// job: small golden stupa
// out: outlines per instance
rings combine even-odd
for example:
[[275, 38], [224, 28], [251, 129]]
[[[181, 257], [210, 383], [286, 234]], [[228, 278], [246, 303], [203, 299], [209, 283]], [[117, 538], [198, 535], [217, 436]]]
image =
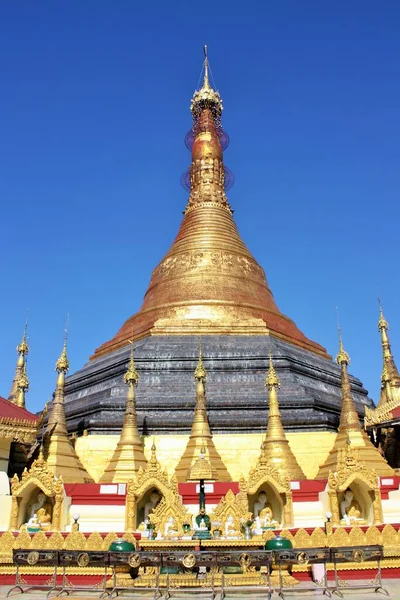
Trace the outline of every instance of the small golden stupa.
[[205, 390], [206, 372], [203, 362], [201, 344], [200, 346], [198, 363], [194, 375], [196, 383], [196, 401], [195, 410], [191, 433], [185, 450], [175, 470], [175, 475], [178, 482], [182, 482], [192, 479], [192, 468], [198, 459], [200, 454], [209, 464], [211, 468], [211, 473], [208, 479], [212, 479], [216, 481], [231, 481], [231, 477], [214, 445], [213, 438], [209, 425], [207, 415]]
[[339, 352], [336, 359], [341, 368], [341, 388], [342, 404], [340, 418], [340, 423], [334, 445], [325, 462], [320, 468], [317, 475], [316, 479], [327, 479], [330, 471], [334, 471], [339, 457], [339, 452], [347, 447], [347, 443], [351, 443], [352, 447], [357, 449], [360, 462], [364, 462], [369, 469], [375, 469], [376, 473], [381, 476], [393, 476], [394, 472], [387, 462], [370, 440], [366, 432], [362, 427], [353, 401], [348, 371], [348, 365], [350, 361], [349, 355], [344, 349], [341, 335], [339, 329]]
[[100, 483], [109, 483], [113, 482], [124, 483], [128, 482], [141, 466], [144, 470], [147, 463], [143, 450], [143, 443], [139, 435], [136, 410], [136, 388], [140, 379], [135, 366], [133, 350], [133, 342], [131, 342], [131, 352], [129, 366], [124, 378], [128, 387], [125, 414], [121, 435], [114, 453], [104, 473], [100, 479]]
[[281, 419], [277, 391], [280, 385], [278, 377], [274, 368], [271, 354], [270, 353], [269, 364], [269, 370], [265, 380], [265, 385], [269, 391], [269, 409], [267, 430], [265, 439], [262, 444], [261, 453], [259, 460], [259, 464], [270, 464], [278, 470], [280, 474], [287, 476], [292, 480], [301, 480], [306, 478], [294, 455], [286, 438]]
[[64, 397], [65, 375], [69, 368], [69, 362], [67, 354], [67, 336], [65, 336], [62, 352], [56, 363], [56, 370], [58, 373], [55, 392], [49, 414], [47, 429], [47, 439], [45, 451], [45, 459], [49, 468], [55, 475], [62, 476], [64, 483], [92, 483], [92, 479], [82, 465], [69, 438], [67, 429], [64, 402]]

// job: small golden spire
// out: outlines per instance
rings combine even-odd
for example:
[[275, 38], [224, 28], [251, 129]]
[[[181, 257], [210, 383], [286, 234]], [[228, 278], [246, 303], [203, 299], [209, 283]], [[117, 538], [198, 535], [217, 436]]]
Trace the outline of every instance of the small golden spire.
[[[28, 390], [29, 382], [27, 379], [26, 366], [26, 361], [25, 357], [29, 354], [29, 347], [27, 341], [27, 327], [28, 323], [26, 320], [22, 340], [16, 349], [18, 353], [17, 365], [11, 389], [8, 399], [11, 402], [19, 406], [25, 407], [25, 400], [24, 393]], [[23, 386], [18, 385], [22, 377]]]
[[387, 321], [384, 316], [381, 302], [378, 298], [379, 308], [378, 330], [380, 331], [383, 357], [383, 365], [381, 377], [381, 394], [378, 406], [380, 406], [391, 400], [393, 396], [398, 394], [398, 389], [393, 388], [400, 388], [400, 376], [392, 354], [390, 342], [388, 334], [389, 326]]
[[199, 356], [198, 363], [195, 370], [194, 376], [195, 380], [201, 381], [200, 380], [206, 381], [206, 371], [203, 363], [202, 354], [202, 344], [200, 339], [199, 348]]
[[156, 453], [156, 449], [155, 440], [153, 437], [153, 440], [151, 448], [151, 452], [150, 463], [153, 465], [157, 465], [158, 463]]
[[136, 368], [134, 360], [134, 348], [133, 341], [129, 341], [131, 345], [130, 360], [127, 371], [124, 376], [124, 381], [128, 384], [137, 385], [139, 380], [139, 376], [137, 371]]
[[279, 387], [280, 385], [279, 379], [274, 368], [272, 358], [272, 354], [270, 351], [269, 358], [269, 368], [268, 373], [265, 380], [265, 386], [268, 387], [274, 386]]
[[220, 118], [223, 108], [222, 100], [219, 93], [210, 86], [209, 77], [209, 63], [207, 46], [203, 46], [204, 54], [204, 78], [202, 87], [194, 93], [191, 103], [191, 111], [194, 119], [197, 119], [202, 109], [206, 107], [212, 109], [217, 119]]
[[305, 479], [305, 476], [296, 459], [290, 447], [285, 435], [280, 413], [278, 397], [279, 380], [275, 371], [273, 364], [271, 351], [270, 353], [268, 374], [265, 381], [265, 385], [269, 391], [269, 400], [268, 404], [269, 408], [266, 436], [261, 445], [261, 452], [259, 458], [259, 464], [264, 465], [270, 463], [281, 473], [289, 476], [291, 480]]

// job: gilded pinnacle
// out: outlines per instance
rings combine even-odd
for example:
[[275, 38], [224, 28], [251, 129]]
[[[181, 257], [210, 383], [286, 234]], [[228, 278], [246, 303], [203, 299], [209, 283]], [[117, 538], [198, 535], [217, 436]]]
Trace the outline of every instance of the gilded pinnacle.
[[194, 376], [196, 380], [205, 380], [206, 378], [206, 371], [203, 363], [202, 356], [202, 348], [200, 343], [199, 352], [199, 358], [198, 363], [195, 370]]
[[349, 355], [344, 349], [341, 334], [340, 329], [338, 330], [339, 340], [339, 351], [337, 355], [336, 360], [339, 365], [344, 363], [348, 365], [350, 363], [350, 359]]
[[383, 314], [382, 306], [380, 302], [379, 303], [380, 311], [380, 315], [378, 323], [378, 329], [380, 332], [383, 328], [384, 329], [388, 330], [389, 328], [388, 322], [386, 320]]
[[56, 363], [56, 369], [59, 373], [64, 372], [64, 373], [68, 371], [69, 369], [69, 361], [67, 355], [67, 340], [65, 339], [62, 352], [59, 358]]
[[131, 346], [130, 361], [128, 367], [128, 369], [124, 376], [124, 379], [127, 384], [132, 384], [130, 383], [137, 385], [139, 380], [139, 376], [135, 366], [134, 357], [133, 346], [133, 342], [131, 342]]
[[216, 117], [220, 118], [223, 108], [222, 100], [219, 93], [210, 86], [209, 79], [209, 63], [208, 59], [207, 46], [204, 46], [204, 52], [205, 56], [204, 63], [204, 78], [202, 87], [194, 93], [191, 103], [191, 111], [194, 119], [196, 119], [203, 108], [208, 107], [214, 112]]
[[269, 368], [268, 373], [265, 380], [265, 385], [266, 387], [270, 387], [274, 386], [279, 387], [280, 384], [279, 379], [274, 368], [272, 360], [272, 356], [270, 352], [269, 361]]
[[25, 328], [22, 340], [20, 344], [18, 345], [17, 350], [18, 353], [23, 355], [27, 355], [29, 352], [29, 347], [27, 342], [26, 331], [26, 326]]

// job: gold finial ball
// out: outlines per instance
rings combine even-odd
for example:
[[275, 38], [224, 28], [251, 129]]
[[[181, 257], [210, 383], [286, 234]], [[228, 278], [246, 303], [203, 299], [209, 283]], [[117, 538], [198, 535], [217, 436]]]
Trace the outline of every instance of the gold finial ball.
[[20, 354], [27, 355], [29, 352], [29, 347], [27, 343], [26, 338], [24, 337], [20, 344], [17, 347], [17, 352]]

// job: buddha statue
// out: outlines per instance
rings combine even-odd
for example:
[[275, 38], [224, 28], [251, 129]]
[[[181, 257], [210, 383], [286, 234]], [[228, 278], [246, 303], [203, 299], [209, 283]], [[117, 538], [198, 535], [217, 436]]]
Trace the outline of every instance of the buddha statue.
[[361, 513], [361, 509], [359, 503], [354, 499], [354, 495], [351, 489], [347, 489], [344, 493], [344, 497], [340, 504], [340, 508], [342, 520], [339, 522], [343, 525], [349, 526], [354, 525], [361, 525], [366, 524], [366, 521], [362, 518]]
[[47, 498], [43, 492], [39, 492], [37, 496], [37, 500], [31, 505], [29, 513], [29, 517], [25, 527], [34, 528], [39, 526], [40, 530], [47, 531], [51, 530], [52, 526], [52, 506], [50, 502], [46, 502]]
[[225, 525], [225, 537], [228, 538], [235, 538], [235, 539], [240, 537], [240, 533], [235, 527], [234, 519], [232, 515], [231, 515], [227, 517]]
[[199, 512], [195, 519], [196, 527], [197, 530], [201, 530], [203, 531], [210, 530], [211, 526], [211, 524], [210, 517], [207, 515], [204, 507], [202, 507]]
[[178, 535], [178, 528], [176, 524], [175, 520], [173, 516], [170, 516], [167, 520], [165, 524], [164, 531], [164, 537], [166, 538], [170, 538], [177, 537]]
[[161, 496], [158, 490], [153, 490], [151, 494], [150, 493], [150, 498], [148, 502], [145, 504], [144, 509], [144, 522], [148, 518], [149, 514], [154, 510], [159, 503], [161, 499]]
[[273, 513], [271, 505], [267, 501], [267, 496], [266, 492], [262, 491], [258, 495], [257, 501], [254, 505], [254, 516], [256, 520], [259, 516], [261, 527], [265, 527], [276, 522], [273, 517]]

